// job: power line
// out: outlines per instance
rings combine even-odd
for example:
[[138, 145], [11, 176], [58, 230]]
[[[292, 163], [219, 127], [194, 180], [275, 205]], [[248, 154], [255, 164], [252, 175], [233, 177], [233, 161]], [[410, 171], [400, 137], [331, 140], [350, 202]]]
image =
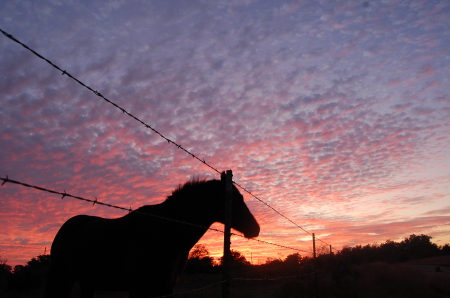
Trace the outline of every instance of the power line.
[[[305, 232], [311, 236], [313, 234], [306, 230], [302, 227], [274, 208], [264, 201], [259, 198], [251, 192], [239, 184], [233, 181], [234, 184], [246, 192], [259, 201], [287, 220], [291, 223]], [[315, 239], [318, 240], [327, 245], [331, 245], [318, 238]]]
[[267, 203], [262, 200], [252, 193], [237, 183], [233, 181], [234, 185], [235, 184], [253, 197], [271, 209], [284, 218], [308, 234], [312, 235], [312, 234], [303, 228], [287, 217], [272, 207]]
[[10, 34], [0, 29], [0, 30], [4, 35], [22, 46], [37, 56], [45, 61], [56, 69], [62, 72], [62, 75], [66, 75], [84, 87], [91, 91], [96, 95], [100, 97], [104, 100], [117, 108], [129, 116], [142, 124], [147, 128], [151, 130], [169, 143], [174, 145], [185, 152], [204, 164], [209, 167], [216, 172], [220, 174], [221, 172], [217, 169], [206, 162], [205, 160], [198, 157], [194, 154], [182, 146], [183, 145], [178, 144], [165, 136], [157, 130], [137, 117], [127, 111], [101, 94], [99, 91], [95, 90], [78, 79], [65, 70], [62, 69], [58, 66], [26, 45], [15, 38]]

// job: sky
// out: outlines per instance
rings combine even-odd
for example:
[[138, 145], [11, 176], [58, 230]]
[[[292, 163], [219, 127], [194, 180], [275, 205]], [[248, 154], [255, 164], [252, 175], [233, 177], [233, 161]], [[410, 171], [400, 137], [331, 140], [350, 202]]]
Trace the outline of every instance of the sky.
[[[4, 1], [0, 8], [0, 28], [13, 36], [112, 101], [219, 170], [232, 169], [235, 181], [302, 228], [296, 226], [242, 190], [247, 204], [261, 226], [260, 240], [290, 247], [284, 248], [233, 236], [231, 248], [241, 252], [254, 263], [264, 262], [268, 257], [283, 257], [298, 252], [303, 256], [311, 256], [313, 232], [319, 240], [318, 245], [322, 252], [330, 245], [337, 250], [350, 246], [400, 241], [412, 234], [431, 236], [434, 243], [442, 246], [450, 240], [450, 2], [430, 0], [392, 1], [244, 1], [91, 1]], [[176, 187], [192, 178], [219, 179], [217, 173], [102, 99], [4, 35], [0, 33], [0, 176], [51, 189], [128, 208], [162, 202]], [[126, 212], [7, 183], [0, 188], [0, 257], [11, 265], [24, 264], [35, 256], [48, 252], [53, 238], [62, 224], [73, 215], [86, 214], [112, 218], [123, 216]], [[221, 257], [223, 234], [209, 230], [201, 240], [213, 257]]]

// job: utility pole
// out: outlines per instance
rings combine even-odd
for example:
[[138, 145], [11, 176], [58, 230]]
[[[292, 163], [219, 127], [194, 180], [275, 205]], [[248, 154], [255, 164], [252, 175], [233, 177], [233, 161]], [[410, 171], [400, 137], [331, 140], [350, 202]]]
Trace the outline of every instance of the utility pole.
[[230, 293], [229, 289], [230, 285], [230, 274], [229, 274], [231, 254], [230, 248], [231, 244], [231, 227], [232, 193], [232, 171], [227, 169], [225, 180], [226, 178], [226, 183], [225, 212], [225, 217], [224, 238], [223, 261], [223, 280], [225, 281], [222, 285], [222, 298], [230, 298]]
[[315, 288], [315, 297], [318, 298], [318, 288], [317, 271], [317, 267], [316, 250], [315, 235], [316, 234], [312, 233], [313, 245], [313, 252], [314, 266], [314, 270]]

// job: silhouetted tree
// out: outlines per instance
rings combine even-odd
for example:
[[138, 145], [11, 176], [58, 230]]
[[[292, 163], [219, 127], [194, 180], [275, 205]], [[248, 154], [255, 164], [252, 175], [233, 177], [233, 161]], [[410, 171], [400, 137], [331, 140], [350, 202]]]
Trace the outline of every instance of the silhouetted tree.
[[298, 272], [299, 267], [302, 259], [300, 254], [299, 253], [295, 253], [290, 255], [289, 255], [285, 258], [284, 262], [284, 266], [285, 266], [287, 270], [294, 272]]
[[210, 254], [205, 245], [197, 244], [193, 248], [189, 254], [189, 258], [186, 265], [185, 272], [188, 273], [208, 273], [212, 272], [214, 265], [214, 261]]
[[330, 253], [329, 245], [323, 244], [319, 244], [321, 245], [316, 245], [316, 254], [317, 256], [322, 255], [329, 255]]
[[390, 240], [386, 240], [386, 242], [380, 245], [377, 250], [377, 260], [381, 261], [385, 261], [389, 263], [391, 263], [399, 261], [401, 253], [399, 243]]
[[267, 273], [274, 274], [280, 272], [284, 270], [284, 265], [283, 261], [279, 258], [268, 257], [263, 265], [259, 265], [260, 270], [261, 270]]
[[283, 262], [282, 269], [283, 267], [283, 274], [292, 275], [301, 273], [300, 272], [301, 264], [303, 259], [299, 253], [295, 253], [287, 256]]
[[435, 244], [431, 242], [432, 236], [422, 235], [418, 236], [413, 234], [406, 238], [400, 242], [396, 242], [389, 240], [379, 245], [369, 245], [364, 246], [358, 245], [354, 247], [345, 247], [336, 255], [339, 263], [360, 264], [378, 261], [382, 261], [390, 263], [403, 262], [411, 260], [448, 254], [450, 254], [450, 246], [447, 244], [443, 246], [439, 247]]
[[41, 269], [44, 268], [48, 268], [50, 265], [51, 260], [50, 255], [39, 255], [35, 258], [32, 258], [31, 260], [27, 262], [27, 266], [31, 268]]
[[42, 287], [47, 276], [50, 266], [50, 255], [40, 255], [27, 262], [27, 265], [24, 266], [20, 265], [15, 266], [8, 288], [21, 291], [28, 291]]
[[450, 255], [450, 245], [448, 244], [446, 244], [440, 247], [440, 249], [442, 254], [445, 255]]
[[246, 260], [246, 258], [243, 254], [238, 251], [234, 250], [231, 250], [231, 267], [233, 268], [237, 268], [242, 267], [248, 265], [250, 265], [250, 262]]
[[437, 245], [431, 242], [432, 236], [423, 235], [417, 236], [412, 234], [409, 238], [405, 238], [400, 244], [405, 259], [401, 261], [404, 261], [429, 257], [440, 255], [440, 251]]
[[284, 263], [291, 266], [298, 266], [300, 263], [302, 259], [301, 255], [299, 253], [296, 253], [289, 255], [285, 258]]
[[267, 267], [281, 267], [283, 265], [283, 261], [280, 258], [268, 257], [266, 260], [264, 265]]
[[[231, 269], [241, 270], [250, 265], [250, 262], [246, 260], [245, 256], [243, 254], [236, 250], [231, 250], [230, 259], [230, 265]], [[222, 257], [219, 259], [221, 267], [223, 264], [223, 258], [224, 257]]]
[[191, 250], [189, 254], [189, 259], [195, 258], [199, 258], [199, 259], [210, 256], [210, 254], [205, 245], [201, 244], [196, 244]]
[[4, 259], [0, 257], [0, 294], [1, 292], [1, 291], [5, 291], [7, 288], [8, 282], [10, 279], [12, 275], [12, 268], [11, 266], [7, 264], [7, 259]]

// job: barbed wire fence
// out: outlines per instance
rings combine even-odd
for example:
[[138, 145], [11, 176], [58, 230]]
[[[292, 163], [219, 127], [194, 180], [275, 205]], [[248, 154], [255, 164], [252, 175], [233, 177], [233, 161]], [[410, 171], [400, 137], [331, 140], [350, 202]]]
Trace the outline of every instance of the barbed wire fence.
[[[214, 171], [219, 174], [222, 173], [216, 168], [184, 147], [164, 135], [153, 127], [126, 110], [114, 102], [105, 97], [99, 92], [75, 77], [66, 70], [64, 70], [57, 65], [14, 37], [10, 34], [1, 29], [0, 32], [7, 37], [31, 52], [38, 57], [43, 60], [62, 73], [62, 75], [66, 75], [73, 80], [119, 110], [123, 113], [137, 121], [146, 128], [149, 129], [165, 140], [170, 144], [175, 146]], [[96, 197], [94, 200], [84, 198], [66, 193], [48, 189], [40, 186], [36, 186], [10, 179], [7, 175], [6, 178], [0, 178], [3, 181], [2, 186], [7, 182], [55, 194], [61, 195], [62, 200], [65, 196], [96, 204], [131, 212], [133, 211], [131, 207], [127, 208], [114, 205], [98, 201]], [[314, 233], [308, 231], [279, 211], [235, 181], [231, 181], [235, 185], [263, 204], [295, 226], [311, 236], [313, 241], [313, 256], [316, 257], [315, 242], [317, 240], [330, 247], [330, 253], [332, 253], [333, 246], [316, 237]], [[301, 252], [311, 253], [306, 251], [279, 244], [257, 239], [250, 239], [265, 244], [266, 244]], [[224, 233], [224, 231], [208, 227], [201, 227], [217, 232]], [[231, 235], [242, 237], [242, 235], [231, 233]], [[177, 221], [184, 224], [194, 225], [190, 223]], [[172, 219], [160, 217], [161, 219], [172, 220]], [[225, 282], [226, 281], [222, 281], [213, 285]], [[165, 297], [173, 297], [174, 295]], [[160, 216], [152, 215], [158, 217]]]
[[[131, 212], [135, 212], [141, 214], [179, 223], [201, 228], [220, 233], [224, 233], [225, 231], [214, 228], [199, 225], [184, 221], [181, 221], [176, 219], [159, 216], [158, 215], [141, 212], [138, 210], [134, 210], [130, 207], [128, 208], [110, 204], [99, 201], [96, 197], [95, 200], [85, 198], [67, 193], [65, 190], [62, 192], [49, 189], [39, 186], [37, 186], [11, 179], [7, 176], [4, 178], [0, 177], [0, 180], [4, 182], [2, 182], [2, 186], [9, 183], [20, 185], [28, 188], [32, 188], [37, 190], [54, 194], [61, 196], [61, 199], [68, 197], [87, 202], [108, 207], [126, 211], [130, 213]], [[283, 245], [275, 243], [254, 238], [249, 239], [249, 240], [265, 244], [296, 251], [301, 252], [310, 253], [310, 252], [296, 248]], [[235, 233], [230, 233], [234, 236], [245, 238], [243, 235]]]
[[[125, 211], [129, 213], [133, 212], [148, 216], [154, 217], [160, 219], [174, 222], [204, 229], [224, 234], [225, 232], [221, 230], [175, 219], [147, 213], [134, 210], [130, 207], [128, 208], [110, 204], [99, 201], [96, 196], [94, 200], [85, 198], [68, 193], [64, 190], [63, 192], [54, 190], [39, 186], [34, 185], [11, 179], [6, 174], [6, 178], [0, 177], [2, 182], [1, 187], [8, 183], [14, 184], [61, 196], [61, 200], [66, 197], [78, 200], [111, 208], [113, 208]], [[301, 277], [314, 274], [314, 272], [302, 275], [283, 276], [272, 278], [228, 278], [228, 280], [243, 281], [271, 281]], [[198, 291], [223, 284], [228, 281], [226, 280], [222, 280], [212, 284], [206, 285], [206, 286], [188, 291], [178, 293], [171, 295], [156, 297], [159, 298], [173, 297]], [[270, 245], [299, 252], [310, 253], [310, 252], [296, 248], [258, 239], [254, 238], [250, 238], [249, 240], [268, 245]], [[231, 235], [243, 238], [246, 238], [242, 235], [231, 232]]]

